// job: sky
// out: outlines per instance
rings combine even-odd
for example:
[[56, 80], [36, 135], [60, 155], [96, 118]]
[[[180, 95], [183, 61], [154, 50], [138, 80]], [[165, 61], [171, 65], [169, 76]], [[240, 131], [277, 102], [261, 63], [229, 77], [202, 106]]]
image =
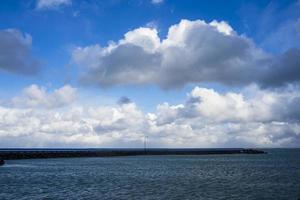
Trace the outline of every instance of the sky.
[[143, 140], [147, 135], [149, 147], [196, 147], [200, 148], [219, 147], [300, 147], [300, 0], [255, 0], [251, 1], [239, 0], [224, 1], [218, 0], [203, 1], [189, 0], [108, 0], [104, 1], [88, 0], [2, 0], [0, 8], [0, 147], [125, 147], [143, 147]]

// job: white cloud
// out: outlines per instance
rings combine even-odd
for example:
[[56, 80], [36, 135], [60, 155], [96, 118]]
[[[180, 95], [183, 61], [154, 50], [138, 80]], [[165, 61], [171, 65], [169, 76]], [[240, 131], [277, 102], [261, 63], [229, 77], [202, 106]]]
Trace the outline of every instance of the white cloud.
[[[259, 90], [256, 86], [252, 86], [244, 90], [247, 92], [237, 93], [230, 92], [223, 94], [221, 94], [211, 89], [195, 87], [189, 95], [189, 100], [183, 105], [177, 106], [177, 116], [173, 117], [177, 119], [181, 117], [186, 118], [195, 118], [200, 117], [209, 122], [240, 122], [238, 123], [247, 122], [258, 122], [267, 123], [273, 121], [299, 121], [300, 110], [294, 108], [295, 104], [299, 101], [300, 92], [296, 91], [282, 92], [277, 92], [265, 90]], [[251, 90], [251, 94], [247, 98], [245, 94], [249, 93]]]
[[44, 9], [55, 9], [60, 7], [61, 6], [66, 5], [70, 5], [72, 4], [72, 0], [37, 0], [36, 8], [41, 10]]
[[154, 4], [160, 4], [164, 2], [164, 0], [151, 0], [151, 3]]
[[48, 92], [45, 87], [40, 87], [34, 84], [33, 84], [23, 90], [21, 96], [15, 97], [11, 100], [11, 104], [15, 107], [22, 107], [31, 108], [35, 107], [42, 108], [55, 108], [62, 107], [66, 105], [69, 105], [76, 100], [76, 88], [71, 87], [70, 85], [66, 85], [60, 88], [55, 90], [52, 92]]
[[215, 27], [219, 30], [218, 31], [223, 33], [227, 35], [231, 35], [233, 33], [233, 29], [232, 28], [228, 23], [223, 21], [219, 22], [215, 20], [213, 20], [210, 24], [210, 25]]
[[176, 88], [190, 83], [209, 82], [215, 82], [227, 85], [247, 85], [252, 83], [256, 83], [268, 87], [276, 87], [292, 83], [296, 83], [300, 80], [298, 67], [300, 54], [300, 49], [292, 49], [280, 56], [275, 57], [256, 47], [254, 43], [248, 38], [242, 35], [238, 35], [229, 24], [223, 21], [219, 22], [215, 20], [209, 23], [201, 20], [189, 21], [191, 20], [181, 20], [179, 24], [172, 25], [169, 29], [166, 38], [162, 39], [158, 37], [158, 31], [154, 28], [141, 27], [128, 32], [117, 42], [111, 42], [106, 47], [102, 47], [98, 44], [85, 47], [78, 47], [74, 49], [72, 56], [73, 62], [80, 66], [81, 74], [81, 79], [83, 83], [98, 85], [104, 87], [118, 85], [133, 85], [156, 84], [164, 88]]
[[[149, 136], [149, 147], [281, 147], [300, 146], [300, 111], [297, 106], [300, 102], [300, 92], [285, 91], [277, 92], [260, 89], [256, 86], [251, 86], [238, 93], [220, 93], [211, 89], [196, 87], [189, 93], [186, 102], [176, 105], [165, 103], [158, 105], [156, 111], [152, 113], [144, 113], [131, 101], [108, 106], [83, 106], [78, 100], [63, 109], [50, 108], [44, 101], [44, 95], [50, 98], [63, 99], [60, 92], [46, 92], [38, 86], [31, 86], [29, 90], [30, 106], [22, 107], [0, 106], [0, 146], [5, 147], [142, 147], [144, 134]], [[37, 105], [46, 104], [49, 109], [38, 109]], [[58, 89], [54, 91], [63, 91], [66, 95], [65, 89]]]
[[153, 53], [158, 50], [158, 49], [160, 45], [160, 39], [159, 39], [157, 30], [153, 28], [139, 28], [132, 31], [127, 32], [124, 36], [124, 39], [123, 39], [119, 41], [119, 45], [133, 44], [142, 48], [146, 51], [152, 53]]

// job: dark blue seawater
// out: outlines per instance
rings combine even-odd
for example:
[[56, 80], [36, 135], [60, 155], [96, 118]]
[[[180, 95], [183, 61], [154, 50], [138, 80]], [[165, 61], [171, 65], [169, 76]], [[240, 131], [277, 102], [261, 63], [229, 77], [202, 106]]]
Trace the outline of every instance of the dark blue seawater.
[[300, 149], [268, 149], [269, 154], [251, 155], [224, 155], [192, 156], [143, 156], [121, 157], [89, 158], [73, 158], [18, 160], [7, 161], [5, 166], [0, 167], [0, 199], [119, 199], [128, 199], [132, 200], [139, 199], [145, 200], [150, 199], [209, 199], [213, 200], [224, 199], [240, 199], [244, 200], [251, 199], [275, 199], [298, 200], [300, 196]]

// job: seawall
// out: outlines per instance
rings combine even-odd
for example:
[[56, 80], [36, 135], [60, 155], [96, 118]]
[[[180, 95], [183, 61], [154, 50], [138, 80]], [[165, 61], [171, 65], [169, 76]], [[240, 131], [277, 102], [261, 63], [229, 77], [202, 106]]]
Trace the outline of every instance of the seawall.
[[6, 160], [19, 159], [27, 159], [50, 158], [83, 157], [101, 157], [124, 156], [128, 156], [151, 155], [208, 155], [231, 154], [262, 154], [266, 152], [256, 149], [203, 149], [171, 149], [153, 148], [145, 149], [139, 148], [141, 149], [0, 149], [0, 159]]

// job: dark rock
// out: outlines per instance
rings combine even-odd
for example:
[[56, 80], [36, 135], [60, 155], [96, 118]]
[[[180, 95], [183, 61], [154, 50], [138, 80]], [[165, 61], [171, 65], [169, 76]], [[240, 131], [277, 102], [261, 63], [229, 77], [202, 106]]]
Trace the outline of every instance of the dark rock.
[[0, 166], [4, 165], [5, 163], [5, 162], [1, 157], [0, 159]]
[[247, 154], [263, 154], [267, 152], [261, 150], [255, 149], [244, 149], [243, 148], [242, 153]]

